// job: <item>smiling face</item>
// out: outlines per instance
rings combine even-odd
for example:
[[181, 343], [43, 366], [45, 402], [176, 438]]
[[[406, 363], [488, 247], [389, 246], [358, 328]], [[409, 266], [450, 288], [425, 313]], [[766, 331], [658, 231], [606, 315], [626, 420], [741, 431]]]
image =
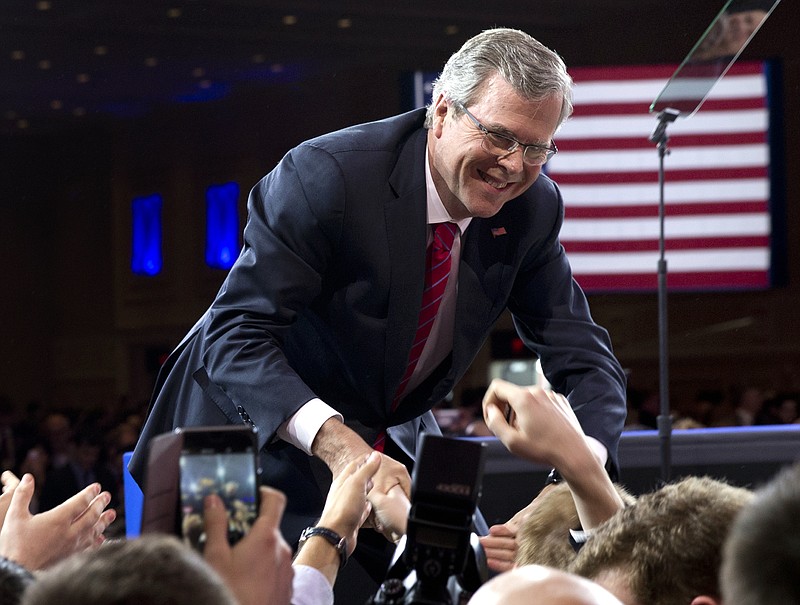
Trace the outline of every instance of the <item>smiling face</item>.
[[[464, 113], [456, 117], [454, 104], [442, 95], [435, 100], [435, 116], [427, 137], [432, 176], [439, 195], [452, 218], [458, 220], [471, 216], [486, 218], [495, 215], [506, 202], [519, 196], [532, 185], [541, 172], [541, 166], [529, 166], [522, 162], [522, 148], [499, 158], [482, 149], [483, 134]], [[477, 102], [468, 104], [467, 109], [488, 129], [511, 137], [526, 144], [549, 145], [557, 127], [563, 99], [555, 94], [540, 102], [529, 101], [519, 96], [501, 76], [495, 75], [488, 80], [477, 97]]]

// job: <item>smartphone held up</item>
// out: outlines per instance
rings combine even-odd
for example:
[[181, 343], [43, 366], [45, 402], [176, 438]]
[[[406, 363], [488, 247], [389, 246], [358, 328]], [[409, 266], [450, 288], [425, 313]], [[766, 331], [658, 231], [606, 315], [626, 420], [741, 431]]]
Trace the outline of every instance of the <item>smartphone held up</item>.
[[231, 544], [236, 543], [249, 531], [258, 514], [259, 503], [260, 467], [255, 429], [246, 426], [183, 427], [153, 439], [150, 447], [147, 472], [145, 477], [142, 532], [156, 531], [176, 534], [192, 547], [202, 551], [205, 541], [203, 510], [205, 496], [216, 493], [224, 504], [228, 518], [228, 537]]

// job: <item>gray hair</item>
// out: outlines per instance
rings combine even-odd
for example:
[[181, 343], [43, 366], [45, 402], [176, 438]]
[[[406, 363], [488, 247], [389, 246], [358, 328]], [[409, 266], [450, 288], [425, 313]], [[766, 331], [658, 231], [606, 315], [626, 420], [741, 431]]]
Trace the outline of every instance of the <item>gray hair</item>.
[[[525, 99], [538, 102], [555, 94], [563, 99], [558, 128], [572, 112], [572, 80], [561, 57], [529, 35], [519, 30], [504, 28], [496, 28], [484, 31], [470, 39], [455, 53], [448, 60], [433, 86], [433, 100], [443, 94], [449, 99], [467, 106], [471, 104], [478, 95], [487, 79], [497, 73]], [[433, 125], [434, 107], [432, 103], [427, 109], [425, 127], [429, 129]]]

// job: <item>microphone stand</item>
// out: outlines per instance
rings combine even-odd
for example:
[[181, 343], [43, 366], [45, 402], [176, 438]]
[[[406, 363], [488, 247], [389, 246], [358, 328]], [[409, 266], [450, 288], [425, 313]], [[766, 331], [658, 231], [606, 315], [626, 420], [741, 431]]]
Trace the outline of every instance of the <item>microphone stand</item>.
[[673, 122], [681, 114], [677, 109], [666, 108], [657, 115], [658, 124], [649, 138], [650, 142], [656, 143], [659, 157], [659, 249], [658, 272], [658, 321], [659, 343], [659, 415], [657, 419], [657, 426], [660, 443], [662, 481], [666, 483], [670, 480], [671, 468], [671, 438], [672, 426], [669, 401], [667, 307], [667, 262], [665, 256], [665, 204], [664, 185], [665, 181], [664, 158], [669, 153], [667, 144], [669, 138], [666, 132], [667, 125]]

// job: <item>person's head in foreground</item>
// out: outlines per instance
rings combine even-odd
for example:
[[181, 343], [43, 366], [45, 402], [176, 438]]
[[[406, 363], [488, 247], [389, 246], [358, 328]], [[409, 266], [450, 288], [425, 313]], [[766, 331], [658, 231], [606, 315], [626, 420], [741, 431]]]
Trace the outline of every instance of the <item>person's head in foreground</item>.
[[724, 541], [737, 514], [752, 498], [752, 492], [708, 477], [689, 477], [639, 497], [636, 503], [620, 511], [595, 531], [579, 552], [570, 570], [600, 584], [616, 595], [626, 605], [720, 605], [721, 601], [718, 579]]
[[[542, 492], [537, 498], [538, 503], [530, 512], [523, 522], [517, 537], [518, 549], [515, 562], [518, 566], [536, 564], [566, 570], [578, 554], [570, 541], [570, 530], [580, 529], [580, 518], [570, 488], [566, 483], [560, 482]], [[619, 484], [614, 484], [624, 503], [628, 506], [635, 502], [635, 497]]]
[[470, 600], [468, 605], [529, 605], [533, 603], [544, 605], [621, 605], [620, 601], [609, 592], [597, 584], [579, 576], [551, 568], [537, 565], [526, 565], [498, 575], [479, 588]]
[[197, 552], [187, 547], [175, 537], [165, 535], [149, 534], [133, 540], [110, 541], [97, 549], [76, 554], [38, 575], [36, 580], [23, 595], [22, 605], [109, 605], [140, 605], [150, 603], [169, 605], [237, 605], [235, 598], [216, 573]]
[[800, 603], [800, 520], [800, 463], [780, 472], [769, 484], [759, 491], [753, 501], [745, 507], [737, 518], [728, 536], [723, 553], [723, 559], [720, 581], [724, 605], [780, 605]]

